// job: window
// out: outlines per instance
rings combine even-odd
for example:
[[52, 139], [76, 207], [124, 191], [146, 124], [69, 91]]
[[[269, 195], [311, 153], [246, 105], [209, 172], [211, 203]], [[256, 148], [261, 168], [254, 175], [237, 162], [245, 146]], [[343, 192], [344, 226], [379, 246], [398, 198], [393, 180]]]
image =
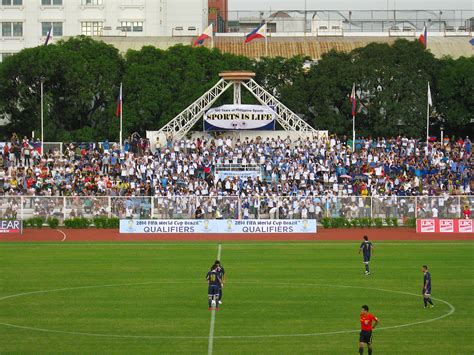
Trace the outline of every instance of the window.
[[55, 6], [59, 5], [62, 5], [62, 0], [42, 0], [42, 5], [48, 6], [57, 5]]
[[61, 22], [42, 22], [42, 36], [47, 36], [48, 33], [52, 26], [52, 36], [56, 37], [60, 37], [63, 36], [63, 23]]
[[13, 55], [15, 53], [0, 53], [0, 62], [1, 62], [7, 58], [8, 57]]
[[81, 0], [81, 4], [84, 5], [101, 5], [103, 4], [103, 0]]
[[16, 37], [22, 37], [23, 35], [23, 23], [21, 22], [13, 22], [13, 36]]
[[82, 35], [93, 36], [101, 36], [102, 34], [103, 26], [103, 22], [82, 22], [81, 25], [81, 31]]
[[3, 22], [2, 25], [2, 36], [5, 37], [22, 37], [23, 35], [23, 23], [21, 22]]
[[13, 6], [11, 5], [15, 6], [22, 5], [22, 0], [2, 0], [1, 3], [4, 6]]
[[124, 21], [122, 22], [121, 23], [122, 31], [127, 32], [143, 32], [143, 21], [134, 21], [136, 22], [128, 21]]

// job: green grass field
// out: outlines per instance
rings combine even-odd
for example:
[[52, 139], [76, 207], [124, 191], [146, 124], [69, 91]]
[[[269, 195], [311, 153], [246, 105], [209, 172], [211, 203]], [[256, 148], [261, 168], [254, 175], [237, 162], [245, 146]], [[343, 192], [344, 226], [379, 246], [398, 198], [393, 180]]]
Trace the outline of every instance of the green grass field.
[[[359, 310], [362, 304], [369, 304], [371, 312], [380, 318], [382, 327], [374, 332], [374, 354], [474, 354], [474, 243], [376, 243], [371, 276], [364, 276], [361, 257], [357, 254], [358, 243], [343, 242], [339, 243], [274, 243], [222, 244], [221, 261], [228, 275], [221, 310], [216, 312], [212, 354], [356, 354], [358, 347]], [[0, 352], [57, 353], [63, 352], [90, 353], [179, 353], [208, 354], [211, 316], [207, 308], [207, 285], [203, 278], [218, 254], [218, 244], [45, 244], [0, 244]], [[435, 309], [424, 309], [421, 294], [422, 276], [420, 266], [426, 263], [431, 268]]]

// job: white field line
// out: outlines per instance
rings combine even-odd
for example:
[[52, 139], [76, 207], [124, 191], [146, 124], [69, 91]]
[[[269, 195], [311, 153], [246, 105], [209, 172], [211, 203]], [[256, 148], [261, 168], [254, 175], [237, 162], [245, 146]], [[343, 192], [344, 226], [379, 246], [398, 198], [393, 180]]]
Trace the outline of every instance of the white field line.
[[63, 235], [62, 243], [63, 242], [65, 241], [67, 237], [66, 233], [59, 229], [55, 229]]
[[[90, 333], [86, 332], [66, 331], [32, 327], [0, 322], [1, 325], [13, 328], [51, 333], [98, 337], [119, 338], [148, 339], [210, 339], [209, 337], [203, 336], [170, 336], [148, 335], [129, 335]], [[362, 289], [393, 293], [402, 294], [421, 298], [422, 294], [416, 294], [408, 292], [358, 286], [353, 286], [326, 284], [308, 283], [264, 282], [255, 280], [241, 282], [233, 280], [233, 284], [250, 284], [257, 283], [261, 285], [276, 286], [315, 286], [345, 288]], [[175, 284], [184, 282], [183, 281], [159, 281], [135, 283], [87, 286], [73, 287], [27, 292], [1, 297], [0, 301], [13, 298], [29, 295], [74, 290], [100, 288], [109, 287], [132, 286], [159, 284]], [[262, 338], [302, 337], [331, 335], [353, 333], [360, 332], [356, 328], [349, 330], [345, 330], [325, 332], [311, 333], [283, 334], [253, 335], [215, 336], [212, 339], [239, 339]], [[377, 328], [378, 331], [409, 327], [411, 326], [429, 323], [451, 316], [456, 310], [455, 306], [444, 300], [432, 297], [433, 300], [443, 303], [449, 307], [449, 312], [437, 317], [405, 324]], [[191, 283], [200, 283], [193, 280]]]
[[[216, 317], [216, 309], [214, 308], [218, 307], [218, 303], [216, 303], [216, 307], [212, 308], [210, 327], [208, 342], [208, 355], [212, 355], [213, 353], [214, 334]], [[218, 249], [217, 260], [220, 260], [221, 256], [221, 244], [219, 244]]]

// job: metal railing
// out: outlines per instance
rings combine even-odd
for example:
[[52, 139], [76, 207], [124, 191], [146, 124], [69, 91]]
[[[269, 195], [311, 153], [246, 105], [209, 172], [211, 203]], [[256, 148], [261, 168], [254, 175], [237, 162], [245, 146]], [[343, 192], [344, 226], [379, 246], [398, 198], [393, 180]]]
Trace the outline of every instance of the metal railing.
[[[467, 206], [474, 211], [474, 195], [437, 197], [431, 196], [403, 197], [390, 196], [378, 197], [332, 197], [328, 196], [306, 197], [293, 196], [289, 197], [250, 197], [244, 198], [225, 196], [210, 197], [196, 196], [152, 197], [50, 197], [38, 196], [0, 197], [0, 219], [17, 218], [24, 220], [35, 217], [54, 217], [62, 221], [76, 217], [92, 218], [97, 217], [109, 217], [143, 219], [195, 219], [197, 214], [205, 219], [232, 219], [255, 218], [282, 219], [315, 218], [319, 220], [324, 217], [369, 218], [397, 218], [401, 220], [408, 218], [461, 218], [463, 209]], [[201, 211], [197, 213], [198, 207]]]
[[258, 11], [229, 11], [227, 21], [223, 20], [223, 26], [219, 26], [218, 32], [236, 33], [249, 32], [265, 21], [269, 32], [274, 33], [282, 32], [287, 33], [295, 32], [300, 33], [317, 33], [321, 31], [360, 32], [387, 32], [392, 31], [405, 32], [422, 31], [425, 25], [430, 32], [469, 33], [474, 29], [474, 9], [412, 10], [329, 10], [297, 9], [292, 10], [270, 11], [266, 10]]

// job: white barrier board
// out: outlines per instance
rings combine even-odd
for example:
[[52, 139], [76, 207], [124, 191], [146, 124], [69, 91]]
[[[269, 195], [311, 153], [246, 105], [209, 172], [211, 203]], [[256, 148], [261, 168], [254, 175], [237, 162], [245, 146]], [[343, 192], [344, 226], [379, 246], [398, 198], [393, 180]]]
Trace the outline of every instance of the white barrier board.
[[281, 233], [285, 234], [298, 233], [316, 233], [317, 229], [316, 220], [148, 220], [122, 219], [120, 222], [120, 233], [146, 234], [193, 233], [239, 233], [248, 234], [271, 233]]

